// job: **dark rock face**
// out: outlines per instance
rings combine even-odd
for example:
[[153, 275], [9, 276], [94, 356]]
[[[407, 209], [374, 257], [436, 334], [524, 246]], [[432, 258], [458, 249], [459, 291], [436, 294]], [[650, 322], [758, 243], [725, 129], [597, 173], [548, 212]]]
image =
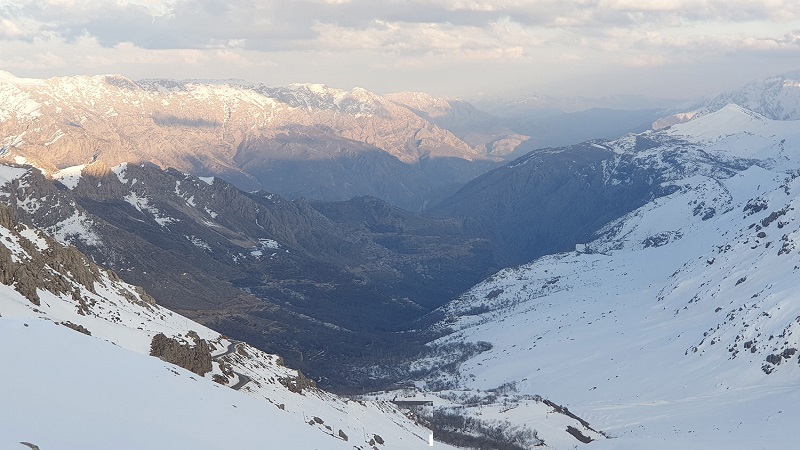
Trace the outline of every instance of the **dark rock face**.
[[518, 263], [526, 262], [541, 255], [573, 249], [576, 243], [586, 242], [593, 233], [608, 222], [642, 205], [655, 194], [658, 186], [650, 181], [650, 174], [632, 164], [616, 169], [619, 183], [612, 183], [605, 168], [614, 161], [614, 153], [585, 144], [560, 149], [535, 151], [505, 166], [475, 179], [453, 196], [430, 211], [434, 215], [465, 218], [465, 226], [476, 234], [488, 236]]
[[175, 339], [169, 338], [162, 333], [159, 333], [152, 338], [150, 355], [157, 357], [165, 361], [179, 366], [202, 376], [212, 370], [212, 366], [211, 351], [208, 344], [205, 340], [194, 337], [194, 345], [179, 342]]
[[[0, 245], [0, 283], [11, 285], [31, 302], [38, 306], [40, 301], [37, 289], [49, 291], [57, 295], [68, 294], [77, 300], [81, 299], [79, 285], [94, 293], [94, 282], [100, 279], [100, 270], [96, 265], [90, 262], [74, 247], [66, 247], [48, 238], [42, 237], [48, 245], [46, 249], [40, 250], [29, 240], [17, 234], [19, 244], [29, 257], [14, 261], [8, 248]], [[14, 232], [20, 230], [14, 217], [15, 211], [0, 205], [0, 225]]]
[[[536, 150], [473, 180], [455, 194], [427, 212], [436, 216], [463, 218], [466, 231], [487, 238], [498, 246], [501, 254], [509, 256], [514, 263], [524, 263], [543, 255], [575, 249], [575, 244], [592, 241], [596, 232], [609, 222], [643, 205], [654, 198], [669, 194], [679, 188], [668, 183], [692, 173], [721, 177], [730, 176], [754, 163], [747, 160], [718, 160], [686, 143], [665, 135], [651, 134], [645, 143], [640, 136], [627, 140], [609, 141], [592, 141], [568, 147]], [[717, 213], [710, 209], [698, 211], [706, 219]]]
[[584, 435], [581, 431], [576, 428], [572, 426], [567, 426], [567, 427], [566, 431], [573, 436], [578, 440], [584, 444], [589, 443], [593, 441], [593, 439], [589, 437]]

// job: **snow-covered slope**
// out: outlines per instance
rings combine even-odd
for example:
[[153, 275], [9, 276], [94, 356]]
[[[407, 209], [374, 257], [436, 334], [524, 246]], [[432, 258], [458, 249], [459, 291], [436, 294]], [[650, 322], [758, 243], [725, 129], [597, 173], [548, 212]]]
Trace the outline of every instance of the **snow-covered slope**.
[[780, 170], [789, 169], [800, 166], [800, 154], [796, 150], [800, 140], [800, 128], [797, 120], [774, 120], [735, 104], [729, 104], [711, 114], [699, 116], [688, 122], [665, 131], [669, 135], [702, 146], [703, 150], [718, 158], [738, 158], [758, 160], [760, 165]]
[[[481, 349], [448, 356], [439, 355], [418, 363], [415, 369], [429, 374], [419, 383], [446, 396], [455, 391], [478, 397], [503, 385], [512, 409], [492, 414], [537, 429], [548, 445], [565, 449], [581, 443], [548, 433], [552, 409], [537, 410], [524, 400], [538, 394], [564, 405], [611, 438], [594, 441], [590, 448], [793, 448], [794, 440], [787, 432], [800, 417], [796, 387], [800, 371], [800, 302], [796, 301], [800, 253], [795, 242], [800, 238], [800, 135], [798, 122], [772, 120], [737, 106], [730, 106], [669, 129], [639, 136], [659, 145], [637, 150], [626, 144], [632, 137], [603, 145], [621, 154], [632, 151], [641, 162], [661, 169], [669, 195], [660, 197], [606, 226], [594, 241], [579, 245], [576, 251], [543, 257], [526, 265], [499, 272], [441, 309], [444, 318], [435, 328], [448, 333], [434, 345]], [[429, 370], [456, 367], [453, 371]]]
[[[47, 448], [150, 448], [290, 448], [307, 449], [368, 447], [404, 449], [428, 447], [429, 432], [386, 401], [352, 401], [319, 390], [301, 374], [282, 365], [280, 358], [225, 338], [214, 331], [159, 306], [143, 290], [120, 281], [115, 274], [101, 270], [72, 247], [64, 247], [37, 230], [17, 223], [10, 209], [0, 208], [0, 335], [4, 348], [5, 373], [0, 388], [0, 448], [20, 448], [21, 441]], [[149, 356], [156, 353], [163, 361]]]
[[792, 72], [755, 81], [739, 89], [726, 92], [716, 97], [708, 103], [707, 109], [714, 111], [733, 103], [775, 120], [800, 120], [800, 72]]
[[725, 92], [713, 98], [691, 108], [691, 111], [683, 111], [658, 120], [652, 124], [654, 129], [661, 129], [679, 123], [687, 122], [697, 116], [717, 111], [731, 105], [737, 105], [772, 120], [791, 121], [800, 120], [800, 72], [792, 72], [754, 81], [738, 89]]

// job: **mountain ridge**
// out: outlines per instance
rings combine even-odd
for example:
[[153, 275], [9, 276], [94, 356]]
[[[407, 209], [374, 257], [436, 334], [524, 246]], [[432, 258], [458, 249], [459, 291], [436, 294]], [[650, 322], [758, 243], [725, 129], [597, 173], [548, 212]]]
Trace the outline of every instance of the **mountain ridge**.
[[[792, 390], [798, 373], [798, 305], [793, 301], [800, 253], [795, 242], [800, 234], [797, 217], [800, 135], [795, 121], [771, 119], [738, 105], [729, 105], [681, 124], [612, 141], [594, 141], [596, 151], [629, 157], [633, 168], [646, 169], [662, 191], [564, 251], [535, 258], [531, 262], [496, 273], [440, 309], [433, 329], [444, 334], [431, 344], [431, 356], [412, 363], [408, 369], [416, 387], [445, 399], [463, 396], [485, 400], [468, 405], [466, 414], [505, 418], [513, 423], [547, 423], [549, 412], [540, 412], [530, 396], [555, 396], [611, 439], [593, 441], [597, 448], [712, 448], [791, 447], [782, 431], [800, 415]], [[611, 165], [610, 180], [625, 181], [630, 164]], [[532, 155], [507, 165], [504, 170], [524, 170]], [[560, 448], [570, 448], [574, 443], [549, 441]]]
[[[356, 195], [376, 195], [415, 211], [433, 198], [500, 160], [479, 147], [473, 148], [446, 129], [433, 124], [402, 105], [359, 88], [348, 91], [320, 85], [300, 84], [274, 88], [261, 85], [224, 82], [205, 83], [158, 79], [134, 81], [119, 75], [82, 76], [23, 81], [7, 73], [0, 81], [0, 112], [3, 155], [8, 159], [22, 158], [50, 172], [99, 160], [112, 167], [123, 162], [149, 162], [202, 176], [215, 175], [229, 180], [246, 190], [262, 189], [294, 196], [325, 195], [322, 200], [344, 200]], [[317, 161], [316, 172], [302, 174], [302, 182], [284, 186], [300, 174], [298, 164]], [[371, 185], [386, 181], [386, 190], [372, 190]], [[287, 177], [273, 181], [273, 174], [287, 172]], [[439, 163], [438, 159], [453, 159], [460, 164]], [[340, 178], [338, 185], [328, 182]], [[379, 170], [387, 165], [393, 170]]]
[[712, 113], [732, 104], [737, 105], [741, 107], [770, 119], [782, 121], [795, 120], [800, 120], [800, 71], [796, 71], [756, 80], [740, 88], [724, 92], [711, 99], [703, 100], [688, 111], [684, 111], [659, 119], [653, 123], [653, 129], [661, 129], [675, 124], [687, 122], [697, 116]]

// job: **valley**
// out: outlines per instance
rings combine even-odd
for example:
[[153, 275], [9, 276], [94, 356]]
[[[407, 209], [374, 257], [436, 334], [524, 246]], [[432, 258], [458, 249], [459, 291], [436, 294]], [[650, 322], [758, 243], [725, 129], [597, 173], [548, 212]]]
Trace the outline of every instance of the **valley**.
[[[0, 179], [4, 269], [0, 315], [7, 341], [32, 342], [30, 354], [16, 348], [13, 358], [42, 376], [10, 382], [30, 389], [53, 382], [41, 361], [56, 361], [68, 371], [107, 373], [103, 379], [127, 383], [146, 378], [141, 395], [175, 395], [167, 403], [186, 405], [209, 397], [215, 408], [240, 409], [220, 418], [236, 437], [224, 443], [199, 435], [198, 448], [216, 448], [233, 443], [252, 449], [265, 437], [247, 437], [257, 418], [286, 422], [281, 439], [298, 434], [301, 448], [414, 448], [428, 445], [428, 428], [451, 445], [478, 448], [789, 448], [792, 441], [786, 431], [799, 415], [793, 391], [799, 369], [795, 277], [798, 267], [796, 203], [800, 177], [797, 80], [790, 75], [761, 80], [654, 123], [653, 129], [565, 146], [527, 149], [535, 139], [469, 104], [415, 92], [378, 96], [359, 89], [344, 91], [318, 85], [264, 86], [160, 80], [131, 81], [117, 76], [25, 80], [6, 75], [1, 86], [3, 157]], [[3, 436], [22, 429], [49, 447], [70, 437], [23, 424], [9, 415]], [[198, 358], [211, 366], [197, 377], [165, 355], [206, 347]], [[66, 402], [97, 396], [91, 383], [68, 381], [80, 387]], [[140, 441], [142, 446], [183, 444], [179, 430], [167, 430], [163, 442]], [[183, 380], [168, 388], [159, 381], [165, 370]], [[155, 345], [159, 332], [176, 343]], [[111, 431], [89, 446], [112, 442]], [[47, 340], [63, 341], [64, 348], [47, 348]], [[24, 417], [45, 406], [32, 402]], [[202, 415], [205, 428], [219, 426]], [[179, 423], [165, 412], [160, 421]], [[117, 353], [108, 342], [132, 352]]]

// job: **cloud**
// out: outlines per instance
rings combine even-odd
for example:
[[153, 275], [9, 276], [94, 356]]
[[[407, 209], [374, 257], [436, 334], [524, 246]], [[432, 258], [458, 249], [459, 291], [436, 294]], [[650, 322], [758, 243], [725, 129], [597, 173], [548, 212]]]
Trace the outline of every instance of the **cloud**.
[[218, 59], [227, 63], [243, 65], [247, 64], [247, 60], [240, 53], [230, 50], [217, 50], [215, 53]]
[[371, 73], [379, 84], [391, 70], [402, 70], [406, 79], [428, 79], [435, 76], [477, 77], [474, 86], [496, 73], [498, 67], [521, 74], [504, 74], [509, 80], [525, 80], [549, 75], [557, 84], [567, 72], [590, 74], [620, 66], [632, 70], [700, 65], [722, 57], [733, 61], [743, 53], [775, 57], [800, 51], [800, 0], [413, 0], [0, 0], [0, 48], [7, 67], [43, 68], [70, 68], [75, 72], [120, 71], [153, 76], [199, 76], [191, 72], [201, 68], [218, 76], [238, 77], [245, 73], [272, 78], [300, 73], [305, 79], [326, 76], [338, 81], [360, 76], [368, 82]]
[[669, 61], [664, 55], [654, 54], [640, 54], [627, 57], [623, 59], [623, 64], [629, 67], [635, 67], [639, 68], [650, 67], [657, 67], [666, 65]]
[[319, 48], [349, 50], [365, 50], [386, 51], [403, 56], [435, 54], [446, 54], [454, 58], [469, 60], [485, 60], [498, 59], [511, 60], [524, 58], [527, 53], [526, 49], [541, 45], [543, 40], [532, 33], [507, 19], [489, 23], [486, 27], [458, 26], [451, 24], [427, 23], [410, 23], [376, 21], [361, 30], [320, 23], [316, 25], [315, 30], [318, 34], [318, 38], [309, 44], [309, 48]]
[[21, 38], [26, 35], [21, 28], [16, 24], [10, 20], [6, 19], [2, 19], [0, 22], [0, 37], [7, 39], [17, 39]]
[[[93, 36], [102, 46], [111, 47], [126, 41], [145, 49], [216, 49], [231, 48], [231, 42], [239, 42], [241, 47], [264, 51], [287, 51], [308, 48], [313, 45], [330, 45], [320, 50], [344, 50], [351, 41], [354, 49], [363, 48], [366, 41], [381, 42], [390, 49], [399, 48], [400, 38], [409, 40], [408, 47], [416, 47], [413, 32], [421, 30], [441, 40], [433, 47], [445, 48], [441, 38], [468, 40], [470, 36], [500, 40], [507, 46], [527, 47], [555, 29], [580, 37], [593, 37], [615, 28], [656, 29], [660, 28], [694, 27], [712, 33], [715, 24], [754, 21], [773, 21], [784, 23], [800, 20], [798, 0], [582, 0], [570, 2], [555, 0], [390, 0], [379, 2], [371, 0], [298, 0], [294, 1], [210, 0], [18, 0], [0, 10], [0, 18], [5, 25], [0, 33], [0, 39], [29, 39], [47, 34], [70, 41], [82, 36]], [[405, 33], [393, 32], [394, 40], [376, 36], [387, 31], [379, 24], [389, 24], [406, 29]], [[498, 35], [497, 26], [502, 23], [514, 25], [504, 36]], [[352, 40], [333, 42], [325, 38], [332, 34], [347, 36]]]
[[8, 59], [0, 59], [0, 65], [8, 69], [36, 70], [61, 68], [66, 66], [66, 61], [60, 56], [51, 52], [44, 52], [23, 56], [15, 56]]

